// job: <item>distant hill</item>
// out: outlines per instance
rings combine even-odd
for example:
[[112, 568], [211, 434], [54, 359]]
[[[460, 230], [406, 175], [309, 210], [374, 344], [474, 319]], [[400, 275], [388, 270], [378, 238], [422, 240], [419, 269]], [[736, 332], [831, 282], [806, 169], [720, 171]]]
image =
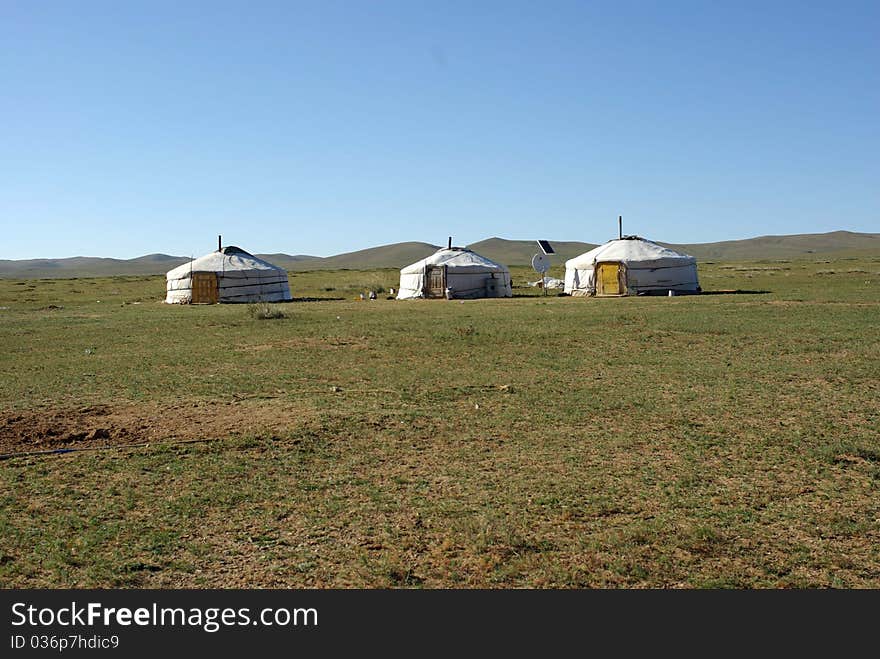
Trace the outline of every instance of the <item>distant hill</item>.
[[54, 278], [95, 277], [121, 275], [149, 275], [162, 273], [190, 260], [186, 257], [176, 257], [159, 254], [153, 254], [128, 260], [108, 258], [84, 257], [76, 257], [57, 259], [0, 260], [0, 277], [28, 279], [33, 278]]
[[182, 258], [184, 261], [189, 260], [184, 257], [177, 257], [164, 254], [150, 254], [144, 256], [138, 257], [127, 261], [127, 263], [159, 264], [163, 266], [168, 265], [173, 268], [177, 263], [178, 265]]
[[[802, 258], [880, 255], [880, 234], [837, 231], [823, 234], [803, 234], [783, 236], [765, 236], [740, 240], [698, 244], [677, 244], [662, 242], [649, 235], [643, 237], [681, 252], [689, 254], [700, 260], [727, 261], [795, 259]], [[529, 265], [533, 254], [540, 252], [536, 241], [516, 241], [497, 238], [491, 238], [468, 246], [473, 250], [496, 261], [510, 265]], [[550, 244], [557, 253], [551, 258], [554, 265], [595, 248], [594, 244], [550, 240]]]
[[[509, 265], [530, 265], [533, 255], [541, 252], [536, 240], [510, 240], [494, 237], [467, 246], [472, 250], [495, 261]], [[594, 248], [595, 244], [567, 241], [556, 241], [550, 240], [550, 244], [556, 253], [551, 258], [552, 263], [559, 264]]]
[[699, 244], [687, 244], [679, 245], [660, 243], [695, 256], [699, 260], [715, 260], [724, 261], [770, 259], [787, 259], [806, 258], [818, 256], [860, 256], [880, 253], [880, 233], [858, 233], [846, 231], [836, 231], [822, 234], [804, 234], [777, 236], [765, 236], [741, 240]]
[[[696, 244], [659, 243], [694, 256], [699, 260], [728, 261], [763, 260], [880, 255], [880, 234], [836, 231], [827, 233], [778, 236], [765, 236], [741, 240]], [[189, 261], [188, 257], [151, 254], [128, 260], [111, 258], [79, 257], [56, 259], [0, 260], [0, 277], [25, 279], [87, 277], [133, 275], [158, 275]], [[432, 254], [439, 246], [421, 242], [402, 242], [326, 257], [278, 253], [256, 255], [287, 270], [400, 268]], [[510, 240], [494, 237], [467, 246], [490, 259], [512, 266], [530, 265], [532, 256], [540, 251], [535, 240]], [[549, 240], [557, 254], [551, 259], [555, 266], [596, 246], [588, 243]]]
[[302, 270], [313, 269], [313, 265], [323, 261], [322, 257], [311, 256], [307, 255], [289, 255], [281, 253], [273, 254], [258, 254], [259, 257], [277, 266], [290, 270]]
[[317, 268], [324, 269], [363, 269], [386, 268], [399, 268], [419, 260], [435, 252], [440, 247], [422, 242], [404, 242], [371, 248], [324, 258], [313, 264], [309, 264], [310, 268], [301, 267], [295, 268], [300, 270]]

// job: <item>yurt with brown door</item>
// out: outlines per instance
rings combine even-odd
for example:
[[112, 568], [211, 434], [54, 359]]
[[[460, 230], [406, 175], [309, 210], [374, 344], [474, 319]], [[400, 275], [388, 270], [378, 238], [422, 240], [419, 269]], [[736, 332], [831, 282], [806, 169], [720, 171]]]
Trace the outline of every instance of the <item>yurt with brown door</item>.
[[166, 273], [166, 303], [189, 304], [252, 302], [279, 302], [291, 300], [287, 271], [234, 246], [227, 246], [172, 269]]
[[425, 258], [400, 270], [400, 285], [397, 299], [429, 298], [445, 298], [462, 299], [512, 297], [512, 288], [509, 270], [506, 266], [495, 262], [466, 248], [449, 246], [441, 249]]

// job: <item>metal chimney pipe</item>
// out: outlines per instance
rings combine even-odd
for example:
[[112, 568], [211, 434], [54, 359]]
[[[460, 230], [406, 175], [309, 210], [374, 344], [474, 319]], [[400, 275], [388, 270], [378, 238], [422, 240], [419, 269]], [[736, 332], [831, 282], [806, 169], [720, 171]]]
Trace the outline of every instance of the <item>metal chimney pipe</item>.
[[218, 251], [222, 251], [222, 235], [218, 235]]
[[452, 245], [452, 239], [451, 235], [448, 239], [448, 249], [451, 249]]
[[618, 221], [619, 219], [619, 239], [622, 239], [622, 216], [619, 216]]

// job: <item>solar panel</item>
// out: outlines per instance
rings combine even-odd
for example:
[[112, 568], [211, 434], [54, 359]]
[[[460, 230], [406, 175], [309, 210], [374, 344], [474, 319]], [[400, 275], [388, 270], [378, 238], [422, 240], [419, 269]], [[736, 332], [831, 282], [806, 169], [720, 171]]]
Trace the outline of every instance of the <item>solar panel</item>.
[[537, 240], [537, 242], [544, 254], [555, 254], [554, 250], [547, 240]]

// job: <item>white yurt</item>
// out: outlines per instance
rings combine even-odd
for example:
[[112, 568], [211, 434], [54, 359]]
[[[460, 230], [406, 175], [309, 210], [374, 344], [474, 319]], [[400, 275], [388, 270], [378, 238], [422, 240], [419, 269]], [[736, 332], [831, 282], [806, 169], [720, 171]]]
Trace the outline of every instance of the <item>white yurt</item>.
[[396, 299], [429, 298], [443, 298], [468, 299], [490, 297], [512, 297], [512, 291], [510, 275], [508, 268], [476, 253], [466, 248], [450, 246], [439, 250], [428, 257], [401, 269], [400, 286]]
[[638, 236], [624, 236], [618, 239], [612, 240], [566, 262], [564, 292], [571, 295], [610, 296], [658, 294], [662, 295], [697, 293], [701, 291], [698, 280], [696, 260], [693, 256], [681, 253]]
[[278, 302], [291, 300], [287, 271], [234, 246], [227, 246], [172, 269], [166, 273], [166, 303], [224, 303], [247, 302]]

